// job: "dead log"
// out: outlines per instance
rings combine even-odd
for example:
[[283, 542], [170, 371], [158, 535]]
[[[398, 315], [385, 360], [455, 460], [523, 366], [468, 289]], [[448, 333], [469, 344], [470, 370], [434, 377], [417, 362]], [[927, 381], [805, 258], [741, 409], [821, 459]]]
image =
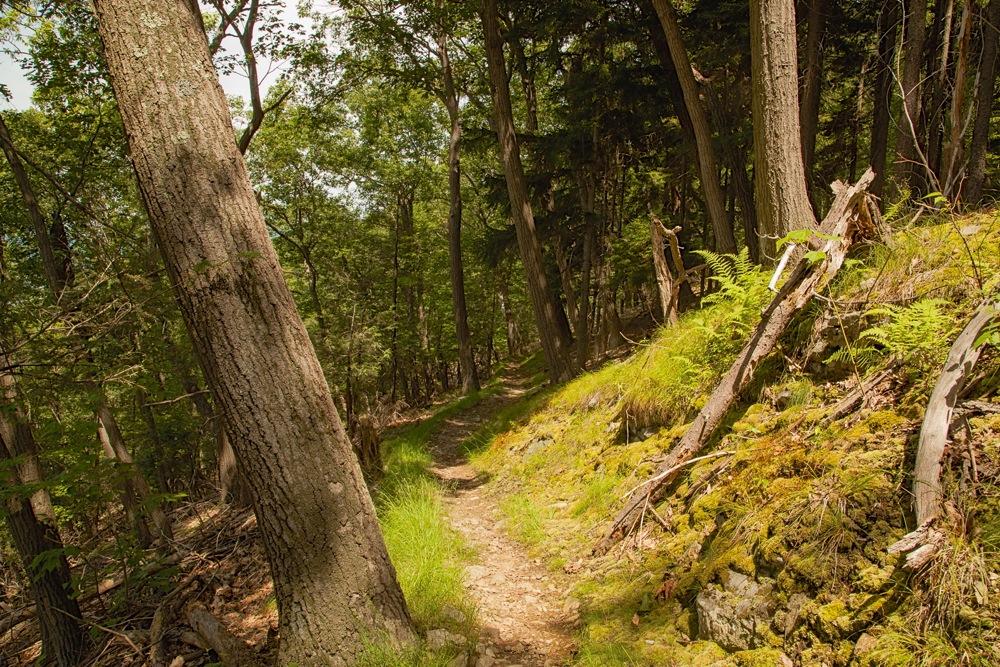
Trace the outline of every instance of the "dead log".
[[889, 547], [888, 554], [902, 558], [901, 568], [908, 570], [918, 570], [928, 563], [932, 559], [946, 539], [945, 534], [933, 527], [938, 517], [934, 516], [922, 523], [916, 530], [909, 533]]
[[0, 635], [6, 634], [21, 624], [29, 621], [35, 617], [36, 613], [36, 609], [34, 605], [30, 605], [19, 609], [6, 618], [0, 620]]
[[743, 388], [751, 381], [760, 362], [770, 354], [793, 317], [808, 303], [815, 291], [832, 278], [841, 267], [859, 229], [871, 226], [865, 192], [875, 176], [870, 168], [854, 186], [846, 186], [838, 181], [832, 186], [836, 195], [829, 212], [810, 242], [811, 249], [824, 253], [815, 263], [808, 256], [800, 259], [785, 283], [763, 313], [761, 321], [752, 336], [684, 435], [652, 476], [658, 481], [647, 485], [645, 493], [634, 494], [615, 518], [594, 550], [595, 555], [605, 553], [612, 545], [632, 531], [641, 518], [645, 508], [659, 501], [686, 461], [694, 458], [710, 437]]
[[921, 526], [941, 513], [941, 462], [948, 439], [949, 428], [959, 395], [980, 354], [980, 349], [974, 345], [981, 332], [998, 314], [998, 306], [991, 302], [984, 302], [952, 345], [938, 381], [930, 397], [919, 437], [913, 480], [913, 489], [917, 522]]
[[229, 633], [223, 624], [203, 606], [199, 604], [191, 604], [186, 607], [185, 614], [188, 623], [218, 655], [221, 661], [228, 667], [263, 667], [264, 663], [258, 654], [245, 642]]
[[[664, 323], [674, 327], [677, 323], [681, 288], [684, 283], [690, 280], [691, 276], [707, 268], [705, 263], [689, 269], [685, 267], [681, 253], [678, 235], [682, 229], [679, 225], [669, 230], [649, 209], [654, 266], [661, 302]], [[668, 248], [673, 264], [673, 273], [665, 259]]]

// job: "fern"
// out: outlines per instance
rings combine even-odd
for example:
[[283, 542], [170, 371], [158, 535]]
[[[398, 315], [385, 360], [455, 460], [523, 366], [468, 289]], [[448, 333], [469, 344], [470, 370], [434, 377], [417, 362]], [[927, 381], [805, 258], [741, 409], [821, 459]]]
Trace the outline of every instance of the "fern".
[[910, 208], [912, 196], [911, 192], [909, 188], [905, 188], [900, 191], [898, 200], [889, 206], [883, 217], [884, 223], [889, 224], [900, 218]]
[[947, 335], [953, 320], [940, 309], [949, 302], [939, 299], [922, 299], [904, 307], [889, 304], [875, 307], [867, 311], [866, 316], [870, 318], [882, 318], [878, 324], [860, 332], [854, 350], [840, 349], [833, 353], [825, 362], [850, 361], [852, 352], [854, 361], [860, 369], [870, 368], [886, 357], [894, 358], [918, 371], [927, 372], [940, 362], [946, 351]]
[[723, 358], [731, 354], [742, 345], [759, 318], [761, 309], [768, 297], [765, 278], [758, 267], [750, 259], [745, 247], [737, 255], [716, 253], [705, 250], [694, 251], [707, 264], [713, 275], [709, 278], [719, 287], [716, 291], [704, 297], [701, 302], [715, 310], [725, 312], [725, 317], [721, 323], [715, 318], [710, 326], [703, 318], [697, 325], [707, 335], [707, 351], [718, 358]]

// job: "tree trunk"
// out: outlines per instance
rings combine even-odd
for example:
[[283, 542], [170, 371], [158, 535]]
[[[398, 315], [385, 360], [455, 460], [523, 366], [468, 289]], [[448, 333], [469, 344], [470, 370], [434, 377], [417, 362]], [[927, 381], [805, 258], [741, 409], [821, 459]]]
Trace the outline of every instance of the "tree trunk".
[[224, 415], [243, 476], [249, 488], [272, 573], [279, 614], [280, 645], [276, 663], [348, 665], [357, 661], [368, 641], [382, 635], [408, 642], [413, 636], [412, 623], [382, 538], [371, 500], [309, 338], [287, 285], [235, 142], [227, 102], [211, 62], [205, 38], [184, 0], [166, 0], [153, 6], [138, 0], [97, 0], [95, 11], [141, 192], [183, 316], [216, 403]]
[[162, 494], [170, 493], [167, 471], [165, 451], [152, 408], [149, 404], [147, 395], [144, 389], [139, 388], [136, 393], [136, 401], [141, 415], [146, 427], [148, 436], [153, 448], [155, 461], [157, 462], [156, 471], [158, 492]]
[[948, 434], [957, 400], [967, 377], [979, 358], [981, 347], [975, 347], [974, 343], [983, 329], [997, 317], [998, 309], [994, 303], [986, 303], [978, 310], [953, 344], [938, 380], [931, 395], [923, 421], [919, 438], [913, 480], [917, 524], [921, 525], [941, 512], [941, 460], [948, 442]]
[[54, 247], [50, 237], [50, 229], [45, 215], [35, 195], [29, 179], [12, 141], [1, 114], [0, 117], [0, 143], [29, 212], [47, 281], [57, 301], [69, 281], [68, 254], [68, 245], [61, 249], [67, 254], [63, 256], [57, 255], [58, 247]]
[[964, 199], [971, 204], [976, 204], [982, 199], [985, 179], [986, 159], [993, 105], [996, 77], [996, 69], [1000, 21], [1000, 0], [990, 0], [982, 25], [982, 48], [976, 104], [976, 116], [970, 146], [970, 154], [964, 191]]
[[580, 284], [579, 285], [579, 305], [577, 311], [576, 332], [576, 367], [581, 372], [586, 371], [591, 341], [589, 326], [591, 276], [595, 242], [593, 227], [588, 222], [584, 232], [584, 242]]
[[172, 529], [169, 520], [159, 504], [151, 500], [152, 495], [145, 479], [135, 466], [132, 457], [127, 448], [122, 434], [105, 397], [97, 408], [96, 413], [101, 441], [107, 455], [121, 463], [126, 470], [125, 474], [127, 490], [134, 494], [134, 500], [137, 504], [136, 509], [136, 522], [144, 522], [147, 514], [155, 527], [158, 537], [168, 540], [173, 538]]
[[960, 191], [963, 168], [962, 163], [965, 128], [964, 116], [966, 85], [968, 70], [970, 42], [972, 30], [972, 13], [971, 0], [965, 3], [960, 31], [950, 114], [950, 129], [943, 152], [941, 169], [939, 173], [944, 195], [953, 200]]
[[816, 140], [820, 105], [820, 97], [823, 74], [823, 61], [822, 42], [826, 24], [826, 0], [808, 0], [807, 11], [807, 33], [805, 49], [806, 58], [800, 115], [800, 122], [803, 162], [806, 175], [807, 186], [811, 195], [815, 180], [814, 176]]
[[[16, 494], [9, 494], [1, 504], [10, 532], [28, 578], [28, 588], [35, 605], [42, 641], [42, 651], [45, 658], [53, 660], [61, 667], [69, 667], [77, 665], [86, 639], [80, 624], [81, 613], [77, 603], [71, 596], [71, 577], [63, 546], [54, 525], [40, 520], [33, 511], [31, 501]], [[7, 440], [9, 434], [2, 433], [4, 442], [0, 444], [0, 462], [10, 461], [18, 449]], [[10, 479], [15, 486], [24, 483], [14, 471]], [[30, 426], [19, 421], [18, 427], [30, 430]]]
[[760, 248], [763, 261], [774, 262], [776, 241], [796, 229], [815, 229], [816, 221], [808, 198], [802, 156], [799, 122], [795, 14], [793, 0], [750, 0], [751, 28], [752, 91], [754, 131], [756, 208], [760, 229]]
[[459, 144], [461, 132], [459, 101], [453, 78], [447, 47], [447, 38], [442, 34], [439, 38], [439, 57], [442, 69], [443, 99], [448, 112], [451, 128], [448, 151], [449, 179], [449, 212], [448, 223], [449, 255], [453, 308], [462, 381], [462, 394], [467, 395], [480, 390], [480, 385], [468, 322], [461, 240], [462, 212], [460, 150]]
[[494, 116], [500, 151], [522, 263], [524, 267], [536, 323], [548, 369], [549, 378], [554, 383], [568, 380], [572, 374], [572, 362], [569, 351], [569, 343], [561, 333], [557, 309], [561, 309], [551, 291], [545, 271], [515, 133], [508, 81], [498, 20], [496, 0], [484, 0], [481, 15], [485, 38], [487, 59], [493, 103]]
[[899, 20], [899, 4], [894, 2], [888, 2], [883, 5], [878, 22], [878, 67], [874, 89], [874, 114], [871, 134], [870, 163], [876, 175], [870, 190], [874, 196], [881, 197], [886, 179], [887, 152], [894, 82], [894, 57], [896, 45], [896, 36]]
[[927, 161], [931, 171], [936, 174], [943, 184], [945, 175], [942, 170], [942, 138], [947, 94], [949, 87], [949, 67], [952, 50], [952, 30], [955, 0], [937, 0], [931, 25], [932, 31], [926, 50], [928, 81], [924, 95], [926, 112], [922, 121], [926, 123], [925, 131], [919, 133], [925, 140]]
[[521, 341], [516, 319], [510, 299], [509, 290], [509, 277], [506, 269], [499, 278], [497, 287], [501, 308], [505, 318], [508, 355], [512, 357], [518, 355], [521, 351]]
[[737, 252], [732, 222], [725, 209], [725, 198], [720, 184], [718, 163], [712, 141], [711, 130], [705, 108], [700, 99], [698, 87], [694, 77], [671, 0], [653, 0], [653, 5], [660, 20], [668, 45], [672, 61], [680, 83], [686, 109], [691, 120], [697, 147], [697, 159], [703, 191], [716, 242], [715, 247], [718, 252], [731, 254]]
[[563, 239], [561, 235], [557, 235], [553, 240], [553, 249], [566, 303], [566, 312], [569, 320], [575, 326], [578, 320], [578, 308], [576, 296], [576, 291], [573, 285], [572, 268], [569, 263], [563, 243]]
[[900, 188], [908, 185], [914, 189], [919, 189], [921, 175], [924, 171], [924, 157], [917, 142], [920, 112], [921, 92], [921, 70], [926, 29], [927, 0], [909, 0], [904, 26], [903, 61], [903, 69], [900, 79], [903, 101], [897, 126], [897, 137], [896, 144], [897, 160], [894, 172]]
[[12, 457], [21, 461], [16, 467], [17, 474], [22, 483], [38, 486], [37, 490], [32, 494], [30, 499], [34, 513], [37, 519], [51, 526], [58, 536], [55, 510], [48, 490], [42, 486], [43, 478], [37, 445], [30, 426], [24, 413], [16, 404], [16, 390], [15, 381], [11, 374], [3, 373], [0, 377], [0, 385], [3, 395], [3, 408], [0, 412], [0, 437], [7, 443]]
[[650, 226], [652, 245], [654, 270], [658, 286], [661, 305], [662, 322], [672, 326], [677, 324], [676, 310], [672, 307], [673, 280], [666, 257], [666, 247], [662, 230], [662, 223], [650, 213]]

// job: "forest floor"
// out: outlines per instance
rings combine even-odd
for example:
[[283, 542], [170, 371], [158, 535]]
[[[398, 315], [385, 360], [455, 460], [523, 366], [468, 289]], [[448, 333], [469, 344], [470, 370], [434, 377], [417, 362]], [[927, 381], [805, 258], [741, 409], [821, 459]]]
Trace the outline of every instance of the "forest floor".
[[444, 421], [430, 436], [429, 445], [434, 462], [431, 472], [446, 486], [445, 507], [450, 525], [476, 554], [477, 564], [466, 567], [466, 585], [475, 602], [482, 627], [479, 652], [473, 667], [505, 666], [544, 667], [563, 664], [575, 651], [574, 634], [578, 603], [569, 595], [573, 584], [566, 575], [552, 571], [506, 534], [502, 513], [487, 476], [469, 464], [463, 445], [487, 420], [525, 395], [530, 388], [530, 379], [515, 368], [508, 368], [499, 392], [487, 396], [469, 409]]

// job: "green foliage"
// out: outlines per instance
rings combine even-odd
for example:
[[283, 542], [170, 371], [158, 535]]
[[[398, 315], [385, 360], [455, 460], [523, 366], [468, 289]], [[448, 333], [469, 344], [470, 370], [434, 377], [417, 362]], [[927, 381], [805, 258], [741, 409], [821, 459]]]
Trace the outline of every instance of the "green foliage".
[[883, 318], [880, 323], [861, 332], [855, 344], [849, 348], [841, 348], [828, 358], [827, 362], [854, 362], [860, 370], [872, 367], [887, 357], [894, 358], [915, 373], [927, 373], [940, 363], [947, 351], [947, 335], [954, 325], [953, 318], [943, 313], [941, 309], [949, 303], [940, 299], [922, 299], [906, 306], [887, 304], [869, 309], [865, 315], [870, 318]]
[[[429, 418], [396, 434], [384, 443], [385, 477], [376, 490], [375, 503], [385, 540], [412, 615], [419, 628], [423, 630], [444, 627], [466, 634], [472, 633], [475, 616], [474, 606], [463, 586], [464, 567], [470, 556], [461, 539], [447, 524], [441, 500], [442, 490], [427, 471], [432, 461], [426, 447], [430, 433], [446, 419], [474, 405], [484, 394], [463, 398], [443, 407]], [[458, 624], [443, 612], [447, 606], [462, 611], [468, 620], [465, 624]], [[398, 664], [426, 664], [406, 662]]]

